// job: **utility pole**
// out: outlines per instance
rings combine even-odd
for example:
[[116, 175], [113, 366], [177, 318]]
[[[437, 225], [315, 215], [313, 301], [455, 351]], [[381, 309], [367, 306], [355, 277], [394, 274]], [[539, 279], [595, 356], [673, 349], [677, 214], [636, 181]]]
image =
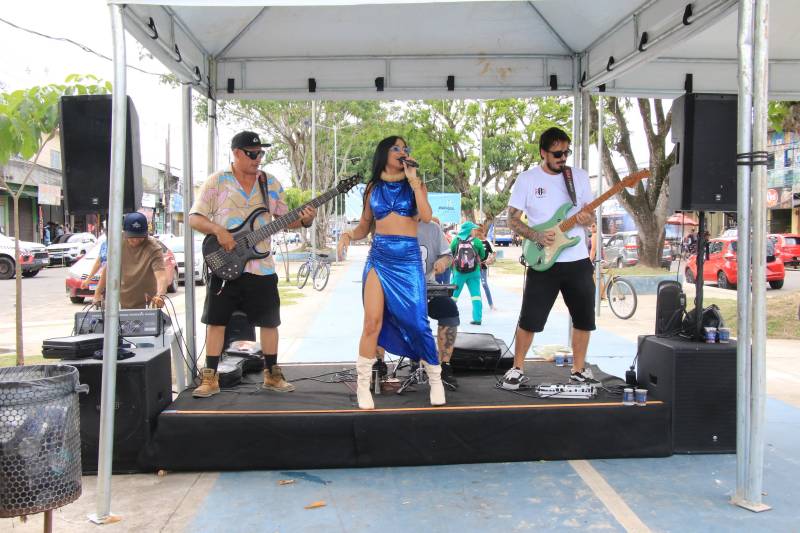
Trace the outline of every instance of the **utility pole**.
[[167, 128], [167, 135], [165, 145], [165, 160], [164, 183], [164, 225], [163, 225], [165, 233], [173, 233], [172, 223], [171, 202], [171, 181], [170, 158], [170, 127], [168, 123]]

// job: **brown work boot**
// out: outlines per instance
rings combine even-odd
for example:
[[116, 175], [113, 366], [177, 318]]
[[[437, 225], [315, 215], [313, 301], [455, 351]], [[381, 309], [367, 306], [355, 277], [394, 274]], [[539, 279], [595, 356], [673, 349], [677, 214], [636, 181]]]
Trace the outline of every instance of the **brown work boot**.
[[274, 365], [270, 371], [268, 368], [264, 368], [264, 377], [263, 388], [279, 392], [290, 392], [295, 390], [295, 386], [287, 382], [284, 377], [280, 366]]
[[203, 368], [201, 372], [201, 383], [192, 393], [193, 397], [198, 398], [204, 398], [212, 396], [220, 392], [218, 372], [210, 368]]

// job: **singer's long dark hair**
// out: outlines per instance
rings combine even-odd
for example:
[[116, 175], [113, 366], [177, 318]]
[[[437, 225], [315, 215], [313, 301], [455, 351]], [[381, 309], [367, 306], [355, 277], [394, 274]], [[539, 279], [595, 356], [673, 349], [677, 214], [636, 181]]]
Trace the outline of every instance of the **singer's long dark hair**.
[[385, 138], [378, 143], [373, 156], [372, 167], [372, 174], [370, 180], [365, 188], [364, 197], [364, 208], [366, 205], [368, 196], [371, 189], [381, 178], [381, 173], [385, 170], [388, 160], [388, 154], [391, 147], [394, 146], [397, 140], [401, 140], [406, 146], [408, 142], [402, 137], [394, 135]]

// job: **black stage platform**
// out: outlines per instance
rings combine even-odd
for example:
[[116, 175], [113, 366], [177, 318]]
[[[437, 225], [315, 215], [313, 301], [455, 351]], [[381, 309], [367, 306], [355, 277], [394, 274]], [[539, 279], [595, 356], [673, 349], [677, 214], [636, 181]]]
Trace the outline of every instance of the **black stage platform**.
[[[651, 401], [644, 407], [622, 406], [621, 397], [602, 392], [594, 400], [534, 398], [534, 391], [516, 394], [496, 389], [496, 378], [491, 374], [458, 374], [459, 390], [447, 393], [447, 406], [434, 408], [429, 405], [427, 384], [399, 395], [393, 392], [375, 396], [375, 411], [362, 411], [357, 408], [354, 382], [329, 383], [305, 378], [354, 368], [346, 364], [283, 365], [286, 376], [298, 389], [288, 394], [261, 390], [260, 374], [251, 374], [242, 385], [207, 399], [193, 399], [190, 391], [185, 391], [159, 416], [156, 434], [142, 457], [144, 469], [193, 470], [291, 469], [306, 468], [398, 466], [538, 460], [647, 457], [661, 457], [671, 455], [670, 410], [662, 401]], [[569, 370], [549, 362], [528, 362], [525, 369], [532, 383], [567, 383]], [[624, 383], [620, 379], [594, 371], [608, 388]], [[318, 379], [331, 380], [331, 374]]]

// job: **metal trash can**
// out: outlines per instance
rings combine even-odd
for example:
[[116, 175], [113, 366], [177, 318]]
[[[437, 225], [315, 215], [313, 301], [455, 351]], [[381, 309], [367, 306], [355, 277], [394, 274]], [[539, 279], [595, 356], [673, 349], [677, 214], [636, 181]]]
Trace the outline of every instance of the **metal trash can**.
[[79, 384], [79, 375], [76, 368], [68, 365], [36, 365], [30, 366], [0, 368], [0, 518], [34, 514], [63, 506], [76, 500], [81, 495], [81, 449], [78, 393], [88, 391], [88, 386]]

